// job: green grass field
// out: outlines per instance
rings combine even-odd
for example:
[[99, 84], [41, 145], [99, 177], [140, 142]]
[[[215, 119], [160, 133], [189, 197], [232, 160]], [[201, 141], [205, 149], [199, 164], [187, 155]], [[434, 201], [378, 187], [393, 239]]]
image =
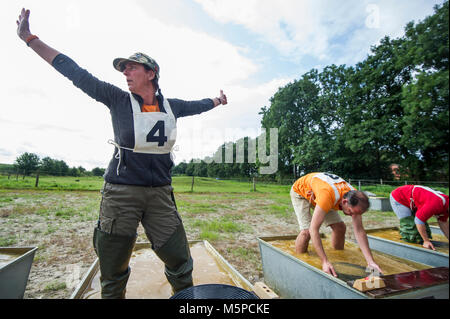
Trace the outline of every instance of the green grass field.
[[[4, 175], [0, 175], [0, 189], [24, 189], [47, 190], [95, 191], [100, 190], [104, 182], [102, 177], [75, 177], [39, 176], [39, 187], [35, 187], [36, 178], [33, 176], [28, 176], [24, 178], [20, 175], [17, 179], [13, 174], [9, 177]], [[228, 180], [221, 180], [212, 178], [200, 177], [195, 177], [193, 189], [194, 193], [243, 193], [254, 192], [252, 182], [247, 182]], [[290, 185], [271, 184], [256, 182], [256, 193], [289, 194]], [[191, 192], [192, 180], [192, 176], [174, 176], [172, 185], [175, 192], [180, 193]], [[397, 187], [389, 185], [363, 185], [361, 189], [364, 191], [369, 191], [381, 197], [388, 197], [391, 191]], [[443, 187], [436, 187], [430, 186], [448, 195], [450, 189]]]
[[[24, 178], [20, 176], [16, 180], [16, 176], [11, 175], [8, 180], [8, 176], [0, 176], [0, 189], [25, 189], [48, 190], [65, 190], [82, 191], [86, 190], [93, 191], [100, 190], [103, 184], [103, 177], [74, 177], [40, 176], [38, 187], [35, 187], [36, 178], [33, 176], [28, 176]], [[253, 191], [253, 184], [250, 182], [243, 182], [228, 180], [218, 180], [213, 178], [195, 177], [194, 182], [194, 192], [203, 193], [244, 193]], [[188, 176], [174, 176], [172, 185], [174, 188], [175, 192], [191, 192], [192, 181], [192, 177]], [[256, 186], [256, 192], [285, 193], [289, 193], [290, 185], [265, 184], [259, 183]]]
[[[35, 187], [35, 177], [28, 177], [0, 176], [0, 246], [35, 246], [39, 247], [34, 260], [33, 269], [36, 275], [31, 277], [27, 287], [26, 298], [67, 298], [71, 293], [71, 288], [66, 286], [60, 274], [65, 271], [67, 265], [82, 265], [85, 272], [96, 257], [92, 245], [92, 232], [97, 222], [101, 197], [102, 177], [66, 177], [40, 176], [39, 187]], [[256, 280], [262, 276], [262, 267], [256, 237], [266, 235], [274, 236], [296, 234], [298, 229], [289, 194], [291, 185], [257, 183], [255, 192], [251, 182], [242, 182], [209, 178], [195, 177], [193, 193], [191, 192], [192, 176], [174, 176], [173, 183], [177, 207], [184, 224], [189, 240], [207, 240], [243, 275], [251, 281]], [[399, 222], [393, 212], [369, 211], [364, 217], [365, 228], [391, 227]], [[394, 187], [380, 185], [361, 189], [370, 191], [380, 196], [387, 196]], [[138, 241], [148, 241], [145, 234], [141, 228], [138, 232]], [[348, 216], [341, 215], [345, 223], [349, 222]]]

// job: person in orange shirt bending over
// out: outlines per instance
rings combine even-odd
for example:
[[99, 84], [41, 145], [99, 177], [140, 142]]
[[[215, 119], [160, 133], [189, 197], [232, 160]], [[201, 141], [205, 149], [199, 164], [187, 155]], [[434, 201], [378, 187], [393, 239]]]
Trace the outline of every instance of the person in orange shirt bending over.
[[[337, 277], [337, 275], [332, 265], [328, 260], [321, 241], [319, 230], [322, 224], [332, 227], [331, 243], [334, 249], [344, 250], [346, 226], [337, 211], [342, 210], [345, 215], [352, 217], [352, 223], [356, 239], [367, 262], [370, 269], [382, 273], [381, 269], [375, 262], [369, 247], [367, 236], [362, 223], [362, 215], [370, 206], [367, 195], [360, 191], [355, 190], [351, 185], [341, 178], [333, 174], [325, 173], [310, 173], [298, 179], [293, 185], [290, 192], [291, 200], [299, 223], [300, 231], [295, 243], [296, 253], [306, 253], [310, 238], [321, 261], [323, 271]], [[311, 217], [310, 209], [311, 205], [315, 208]]]

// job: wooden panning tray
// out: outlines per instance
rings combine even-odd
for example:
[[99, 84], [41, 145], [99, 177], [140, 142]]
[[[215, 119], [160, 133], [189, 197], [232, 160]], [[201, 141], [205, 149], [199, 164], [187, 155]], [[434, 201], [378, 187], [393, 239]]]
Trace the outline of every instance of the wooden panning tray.
[[[149, 243], [136, 243], [133, 252], [130, 262], [131, 274], [127, 286], [126, 298], [131, 299], [167, 299], [171, 297], [172, 293], [171, 287], [164, 274], [164, 265], [151, 248]], [[194, 261], [193, 279], [194, 285], [209, 284], [214, 283], [231, 285], [239, 287], [249, 291], [253, 291], [253, 285], [246, 279], [235, 269], [206, 241], [190, 241], [190, 248], [192, 257]], [[71, 295], [70, 299], [97, 299], [101, 298], [100, 291], [100, 277], [98, 257], [92, 265], [80, 283]]]

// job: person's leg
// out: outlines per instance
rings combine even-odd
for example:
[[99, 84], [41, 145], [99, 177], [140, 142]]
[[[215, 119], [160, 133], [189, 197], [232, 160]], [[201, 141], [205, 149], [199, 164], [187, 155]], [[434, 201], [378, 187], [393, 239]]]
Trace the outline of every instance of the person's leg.
[[182, 222], [177, 210], [171, 186], [148, 188], [148, 198], [147, 207], [142, 220], [142, 224], [156, 254], [165, 263], [165, 274], [172, 287], [174, 293], [189, 287], [193, 285], [192, 273], [193, 269], [193, 261], [191, 256], [187, 238]]
[[102, 201], [100, 207], [100, 213], [98, 227], [95, 228], [93, 240], [94, 248], [99, 259], [100, 269], [101, 294], [103, 298], [125, 298], [126, 286], [131, 271], [128, 265], [136, 239], [136, 231], [140, 218], [136, 203], [140, 202], [135, 198], [135, 189], [131, 189], [126, 185], [106, 184], [102, 190]]
[[344, 222], [340, 222], [329, 226], [332, 228], [331, 243], [332, 247], [337, 250], [340, 250], [344, 249], [345, 241], [346, 226]]
[[393, 210], [399, 220], [403, 218], [412, 216], [413, 215], [411, 209], [408, 207], [401, 204], [395, 200], [391, 193], [390, 198], [390, 203]]
[[346, 226], [338, 212], [334, 210], [330, 210], [326, 215], [324, 221], [324, 226], [330, 226], [332, 230], [331, 239], [331, 244], [334, 249], [340, 250], [344, 249], [345, 242]]
[[309, 201], [298, 194], [291, 188], [290, 194], [291, 200], [297, 219], [300, 231], [295, 241], [295, 249], [296, 253], [303, 253], [307, 252], [308, 247], [310, 239], [309, 229], [311, 222], [310, 204]]
[[414, 243], [423, 243], [423, 240], [415, 224], [414, 215], [410, 208], [396, 201], [391, 193], [390, 198], [391, 207], [399, 220], [399, 232], [401, 239], [407, 242]]
[[308, 229], [303, 229], [305, 230], [300, 231], [295, 241], [295, 249], [296, 253], [303, 253], [307, 252], [308, 247], [311, 237]]
[[104, 299], [125, 299], [126, 287], [131, 271], [129, 264], [136, 237], [115, 235], [107, 233], [97, 228], [94, 231], [94, 245], [99, 261], [100, 268], [101, 296]]

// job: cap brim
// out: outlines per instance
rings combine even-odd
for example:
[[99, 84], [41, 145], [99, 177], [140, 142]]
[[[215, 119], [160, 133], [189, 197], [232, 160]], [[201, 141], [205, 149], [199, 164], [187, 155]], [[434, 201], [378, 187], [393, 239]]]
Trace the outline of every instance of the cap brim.
[[124, 58], [117, 58], [113, 60], [113, 64], [114, 68], [120, 72], [123, 72], [124, 64], [125, 62], [129, 62], [132, 61], [132, 60]]

